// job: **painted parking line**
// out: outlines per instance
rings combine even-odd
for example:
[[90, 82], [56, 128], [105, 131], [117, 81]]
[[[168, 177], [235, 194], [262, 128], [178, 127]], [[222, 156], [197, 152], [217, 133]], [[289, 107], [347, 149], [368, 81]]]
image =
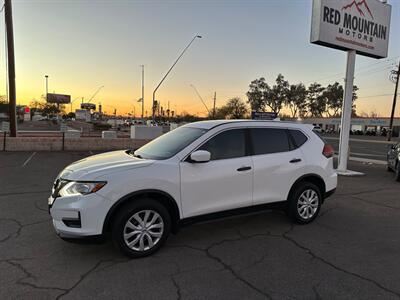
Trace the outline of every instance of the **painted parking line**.
[[359, 162], [375, 164], [380, 165], [387, 165], [387, 162], [383, 160], [369, 159], [365, 158], [353, 157], [350, 156], [349, 160]]
[[[387, 165], [387, 161], [383, 160], [379, 160], [373, 159], [363, 158], [350, 156], [349, 159], [350, 161], [354, 161], [364, 163], [374, 164], [381, 165]], [[336, 159], [338, 156], [336, 153], [335, 155]]]
[[21, 167], [23, 168], [24, 167], [28, 164], [31, 159], [35, 156], [37, 152], [33, 152], [23, 164]]
[[350, 152], [351, 155], [362, 156], [378, 157], [385, 157], [385, 154], [370, 154], [364, 153]]

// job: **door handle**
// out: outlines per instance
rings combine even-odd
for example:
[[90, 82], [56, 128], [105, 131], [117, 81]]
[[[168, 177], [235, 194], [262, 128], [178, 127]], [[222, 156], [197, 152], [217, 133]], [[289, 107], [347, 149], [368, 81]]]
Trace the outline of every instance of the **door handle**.
[[301, 162], [301, 159], [297, 158], [293, 159], [288, 162], [293, 163]]
[[251, 170], [251, 167], [249, 166], [243, 166], [245, 167], [241, 167], [236, 170], [240, 172], [241, 172], [249, 170]]

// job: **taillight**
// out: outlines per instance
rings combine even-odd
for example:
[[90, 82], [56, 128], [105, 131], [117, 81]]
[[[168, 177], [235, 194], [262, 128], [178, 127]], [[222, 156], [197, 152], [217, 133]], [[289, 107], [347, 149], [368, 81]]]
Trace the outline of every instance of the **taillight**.
[[329, 144], [325, 144], [323, 149], [322, 154], [327, 158], [333, 157], [334, 153], [334, 148], [330, 145]]

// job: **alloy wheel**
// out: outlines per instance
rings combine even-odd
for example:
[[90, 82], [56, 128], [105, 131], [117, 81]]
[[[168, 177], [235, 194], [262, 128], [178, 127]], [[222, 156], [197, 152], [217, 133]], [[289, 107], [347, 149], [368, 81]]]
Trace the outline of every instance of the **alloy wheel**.
[[311, 218], [314, 216], [318, 209], [319, 201], [319, 197], [317, 193], [317, 192], [312, 189], [307, 189], [302, 192], [302, 193], [298, 199], [297, 204], [297, 210], [300, 217], [306, 220]]
[[131, 217], [128, 220], [125, 225], [123, 232], [123, 237], [126, 244], [130, 249], [141, 252], [149, 250], [155, 246], [160, 240], [163, 234], [164, 230], [164, 223], [162, 218], [159, 213], [153, 210], [142, 210], [137, 212]]

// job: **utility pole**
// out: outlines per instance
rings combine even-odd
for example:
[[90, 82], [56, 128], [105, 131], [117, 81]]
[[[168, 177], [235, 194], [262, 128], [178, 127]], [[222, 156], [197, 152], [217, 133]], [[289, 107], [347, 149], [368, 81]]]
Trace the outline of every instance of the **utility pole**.
[[216, 111], [216, 92], [214, 93], [213, 106], [213, 119], [215, 119]]
[[391, 80], [394, 81], [395, 81], [395, 88], [393, 100], [391, 115], [390, 121], [389, 130], [387, 138], [388, 141], [392, 141], [391, 140], [393, 129], [393, 124], [395, 111], [397, 99], [397, 94], [399, 81], [400, 73], [400, 59], [399, 61], [399, 66], [398, 64], [397, 70], [392, 70], [390, 76]]
[[141, 100], [142, 104], [142, 110], [141, 117], [143, 120], [144, 116], [144, 65], [141, 65], [142, 71], [142, 102]]
[[46, 75], [45, 76], [45, 81], [46, 87], [46, 91], [45, 95], [47, 95], [45, 97], [47, 102], [48, 92], [48, 77], [50, 76]]
[[8, 69], [8, 75], [9, 97], [9, 105], [10, 127], [10, 136], [15, 138], [17, 134], [16, 119], [16, 96], [15, 73], [15, 66], [14, 43], [13, 30], [12, 11], [12, 7], [11, 0], [5, 0], [4, 6], [5, 14], [6, 31], [7, 47]]

